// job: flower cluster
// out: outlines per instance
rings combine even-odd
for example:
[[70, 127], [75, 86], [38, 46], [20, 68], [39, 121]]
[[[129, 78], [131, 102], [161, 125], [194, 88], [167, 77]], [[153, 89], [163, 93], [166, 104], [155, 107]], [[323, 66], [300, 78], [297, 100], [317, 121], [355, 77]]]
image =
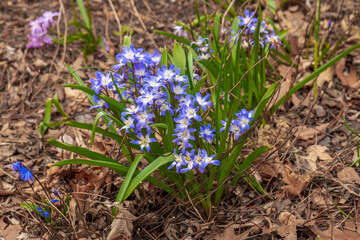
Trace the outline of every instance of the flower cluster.
[[[245, 109], [241, 109], [239, 113], [236, 113], [236, 117], [238, 118], [232, 120], [230, 126], [229, 130], [232, 136], [237, 140], [240, 136], [242, 134], [251, 127], [249, 125], [253, 118], [254, 111], [248, 111]], [[222, 119], [221, 124], [222, 122], [223, 126], [220, 130], [220, 132], [224, 131], [226, 127], [228, 121], [223, 121]]]
[[[108, 94], [112, 92], [115, 99], [121, 102], [124, 101], [126, 106], [121, 114], [121, 121], [123, 125], [119, 127], [119, 133], [121, 132], [129, 137], [134, 136], [131, 143], [139, 146], [141, 150], [149, 152], [151, 149], [151, 144], [157, 142], [155, 135], [160, 133], [154, 130], [152, 125], [156, 123], [164, 123], [166, 118], [173, 118], [175, 128], [172, 140], [176, 147], [174, 149], [175, 161], [169, 168], [176, 166], [176, 171], [186, 172], [196, 168], [202, 173], [208, 164], [219, 165], [219, 160], [214, 160], [215, 156], [208, 153], [205, 149], [209, 149], [213, 141], [215, 134], [210, 124], [201, 126], [202, 116], [213, 103], [209, 100], [210, 94], [203, 96], [199, 91], [193, 95], [188, 93], [189, 92], [188, 76], [180, 74], [181, 70], [173, 65], [169, 67], [164, 65], [160, 67], [161, 55], [157, 50], [152, 54], [145, 52], [142, 48], [136, 49], [132, 45], [129, 47], [123, 47], [123, 52], [116, 55], [118, 63], [112, 67], [114, 71], [108, 73], [96, 72], [95, 74], [96, 78], [89, 80], [92, 84], [92, 88], [95, 92], [94, 99], [96, 105], [90, 108], [103, 108], [106, 110], [110, 106], [98, 96], [104, 91]], [[195, 143], [197, 151], [194, 148]], [[119, 93], [116, 89], [120, 89]]]
[[[243, 40], [241, 44], [243, 48], [248, 48], [254, 46], [255, 43], [253, 39], [251, 34], [254, 34], [259, 20], [255, 16], [255, 12], [250, 12], [246, 9], [244, 17], [240, 16], [238, 18], [239, 22], [238, 24], [239, 28], [238, 33], [231, 29], [231, 34], [229, 37], [229, 41], [232, 41], [236, 43], [239, 36], [240, 32], [244, 31], [246, 35], [247, 33], [248, 38]], [[277, 36], [273, 30], [270, 35], [265, 21], [262, 21], [260, 25], [259, 34], [259, 44], [263, 47], [269, 43], [272, 50], [276, 46], [281, 45], [281, 41], [278, 35]]]
[[208, 60], [211, 56], [211, 54], [213, 51], [210, 46], [211, 46], [209, 42], [208, 44], [208, 38], [202, 38], [200, 35], [196, 41], [191, 43], [191, 45], [193, 45], [198, 46], [194, 49], [200, 54], [199, 59], [203, 59]]
[[18, 171], [19, 175], [21, 180], [25, 181], [29, 181], [29, 180], [33, 181], [33, 176], [30, 170], [23, 166], [21, 162], [18, 161], [14, 163], [10, 166], [12, 167], [14, 171]]
[[60, 16], [58, 12], [45, 11], [42, 16], [37, 19], [34, 21], [30, 21], [31, 31], [31, 33], [27, 35], [31, 42], [27, 45], [27, 48], [35, 48], [42, 47], [44, 43], [49, 44], [53, 44], [51, 38], [47, 33], [47, 29], [49, 28], [50, 24], [55, 26], [54, 16]]

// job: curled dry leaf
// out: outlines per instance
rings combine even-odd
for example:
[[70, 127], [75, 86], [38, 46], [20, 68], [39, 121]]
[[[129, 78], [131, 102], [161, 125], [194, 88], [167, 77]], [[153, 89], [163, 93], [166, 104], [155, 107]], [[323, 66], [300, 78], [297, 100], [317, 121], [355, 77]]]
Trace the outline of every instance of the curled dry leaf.
[[111, 230], [107, 238], [107, 240], [128, 240], [132, 239], [133, 232], [133, 228], [132, 219], [135, 219], [135, 216], [134, 216], [127, 210], [125, 208], [119, 207], [117, 216], [117, 220], [116, 218], [111, 225]]
[[309, 174], [300, 175], [295, 173], [288, 168], [286, 167], [282, 167], [280, 172], [283, 178], [282, 180], [286, 185], [282, 187], [281, 187], [287, 195], [292, 196], [299, 196], [300, 194], [309, 182], [311, 178]]
[[[336, 239], [347, 240], [351, 240], [360, 239], [360, 234], [354, 231], [348, 230], [347, 229], [341, 230], [337, 228], [331, 227], [330, 226], [327, 230], [323, 231], [318, 229], [316, 225], [312, 225], [310, 230], [323, 240], [331, 240]], [[331, 226], [331, 222], [330, 225]]]
[[326, 162], [319, 164], [322, 165], [322, 166], [326, 164], [333, 159], [332, 158], [328, 153], [325, 152], [329, 149], [325, 146], [317, 145], [311, 145], [313, 146], [309, 146], [306, 150], [307, 156], [301, 156], [297, 154], [295, 154], [296, 160], [298, 164], [299, 167], [311, 172], [312, 171], [316, 171], [318, 166], [318, 160], [321, 160]]
[[329, 123], [324, 123], [320, 125], [315, 127], [315, 128], [306, 127], [300, 128], [300, 132], [301, 131], [298, 137], [301, 139], [305, 140], [309, 140], [313, 138], [317, 135], [325, 131]]
[[340, 80], [343, 85], [344, 86], [352, 88], [358, 88], [360, 85], [359, 77], [357, 75], [356, 69], [354, 66], [350, 65], [349, 64], [350, 69], [350, 73], [348, 74], [344, 74], [345, 68], [345, 60], [343, 57], [335, 66], [335, 72], [337, 76]]
[[340, 180], [347, 183], [353, 183], [360, 184], [360, 177], [358, 172], [352, 167], [347, 167], [345, 168], [339, 172], [338, 173], [337, 175], [339, 179]]
[[272, 232], [277, 231], [278, 234], [285, 239], [290, 240], [296, 240], [297, 238], [297, 227], [302, 226], [310, 226], [314, 224], [315, 223], [311, 221], [307, 221], [303, 219], [298, 219], [292, 214], [286, 211], [285, 212], [281, 212], [278, 219], [282, 225], [272, 224], [269, 228], [264, 230], [262, 234], [268, 234]]

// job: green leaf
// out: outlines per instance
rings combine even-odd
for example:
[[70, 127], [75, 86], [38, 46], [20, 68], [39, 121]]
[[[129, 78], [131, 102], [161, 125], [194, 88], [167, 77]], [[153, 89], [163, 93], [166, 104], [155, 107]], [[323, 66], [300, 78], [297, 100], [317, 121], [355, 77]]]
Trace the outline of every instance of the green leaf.
[[88, 15], [87, 14], [86, 10], [84, 6], [83, 0], [76, 0], [77, 4], [78, 4], [81, 15], [84, 21], [86, 26], [87, 26], [87, 28], [91, 30], [91, 23]]
[[[143, 155], [139, 154], [135, 159], [127, 173], [125, 178], [121, 185], [121, 186], [115, 201], [119, 203], [122, 203], [124, 199], [124, 195], [133, 177], [133, 175]], [[116, 216], [119, 209], [115, 208], [113, 210], [113, 215]]]
[[123, 200], [127, 199], [137, 186], [149, 176], [156, 170], [165, 164], [169, 163], [174, 161], [174, 155], [172, 154], [166, 157], [161, 156], [156, 159], [151, 163], [144, 169], [132, 180], [127, 189], [124, 195], [124, 196]]
[[49, 98], [46, 103], [44, 118], [44, 121], [39, 124], [39, 132], [42, 137], [47, 128], [46, 124], [50, 123], [51, 117], [52, 101], [52, 100], [53, 99]]
[[117, 163], [118, 165], [118, 162], [111, 158], [99, 153], [80, 147], [72, 145], [67, 143], [63, 143], [52, 139], [49, 139], [48, 142], [54, 146], [63, 149], [79, 154], [79, 155], [87, 157], [91, 159], [96, 159], [114, 163]]
[[93, 124], [92, 132], [91, 137], [90, 146], [91, 148], [94, 140], [94, 139], [97, 126], [100, 119], [104, 114], [103, 112], [100, 112], [96, 115], [95, 120]]
[[167, 124], [161, 123], [154, 123], [156, 124], [151, 124], [150, 127], [154, 128], [152, 127], [161, 128], [165, 128], [165, 135], [169, 134], [168, 133], [169, 126]]
[[157, 30], [154, 31], [154, 32], [164, 36], [166, 36], [178, 41], [183, 43], [187, 45], [190, 45], [191, 43], [190, 41], [174, 34], [168, 33], [163, 31]]
[[121, 164], [117, 162], [111, 162], [103, 160], [93, 159], [69, 159], [67, 160], [63, 160], [53, 164], [52, 166], [61, 166], [71, 164], [83, 164], [96, 166], [100, 166], [107, 167], [112, 169], [118, 173], [122, 175], [125, 175], [128, 171], [129, 169]]
[[61, 115], [62, 115], [66, 118], [69, 118], [70, 116], [64, 112], [59, 102], [57, 94], [55, 94], [53, 100], [53, 102], [56, 107]]
[[232, 180], [232, 184], [235, 185], [238, 180], [238, 179], [243, 175], [239, 173], [241, 173], [251, 165], [255, 159], [259, 157], [259, 156], [265, 152], [272, 148], [268, 146], [261, 146], [249, 155], [243, 162], [238, 169], [236, 173], [237, 176]]
[[131, 44], [131, 35], [127, 36], [124, 37], [123, 46], [125, 46], [129, 48]]
[[256, 121], [258, 118], [263, 112], [263, 111], [267, 104], [269, 100], [273, 95], [277, 88], [279, 84], [280, 83], [276, 82], [269, 87], [266, 92], [261, 99], [259, 103], [255, 109], [254, 112], [254, 120]]
[[[96, 132], [108, 137], [109, 137], [117, 141], [119, 145], [123, 140], [123, 138], [117, 134], [110, 132], [99, 127], [96, 127], [95, 130]], [[80, 128], [89, 130], [93, 130], [93, 125], [89, 124], [82, 123], [73, 121], [67, 121], [65, 124], [70, 126]]]
[[168, 64], [168, 53], [166, 48], [165, 46], [162, 52], [161, 61], [161, 66], [165, 65], [167, 68]]
[[186, 60], [186, 56], [183, 48], [177, 43], [176, 42], [173, 51], [173, 56], [175, 64], [175, 66], [180, 68], [181, 70], [181, 75], [184, 75], [185, 73]]

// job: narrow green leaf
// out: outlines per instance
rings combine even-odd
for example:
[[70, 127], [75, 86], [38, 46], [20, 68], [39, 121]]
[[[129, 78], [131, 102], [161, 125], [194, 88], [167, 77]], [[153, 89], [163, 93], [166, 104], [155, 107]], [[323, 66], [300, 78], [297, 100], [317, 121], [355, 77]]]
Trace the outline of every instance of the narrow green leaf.
[[237, 176], [232, 180], [232, 184], [235, 185], [238, 180], [242, 175], [238, 174], [242, 172], [250, 166], [256, 158], [257, 158], [262, 154], [268, 151], [268, 150], [272, 148], [268, 146], [261, 146], [249, 155], [242, 163], [235, 174], [239, 176]]
[[[174, 156], [172, 153], [170, 156], [164, 157], [159, 157], [156, 159], [151, 163], [144, 169], [132, 180], [127, 189], [124, 195], [124, 196], [123, 200], [127, 199], [137, 186], [149, 176], [156, 170], [165, 164], [169, 163], [174, 161]], [[168, 152], [167, 156], [169, 154]]]
[[94, 139], [96, 131], [97, 126], [100, 119], [104, 114], [103, 112], [100, 112], [96, 115], [95, 120], [93, 124], [92, 132], [91, 137], [90, 146], [91, 148], [94, 140]]
[[72, 145], [73, 144], [64, 143], [51, 139], [49, 139], [48, 142], [54, 146], [63, 149], [76, 153], [82, 156], [87, 157], [91, 159], [96, 159], [106, 161], [112, 163], [117, 163], [118, 165], [118, 162], [111, 158], [99, 153], [80, 147]]
[[183, 48], [177, 43], [176, 42], [173, 50], [173, 54], [175, 65], [175, 66], [180, 68], [181, 72], [181, 75], [183, 75], [185, 74], [186, 60], [186, 56]]
[[[123, 202], [125, 193], [133, 177], [133, 175], [139, 163], [143, 156], [142, 154], [139, 154], [135, 159], [131, 165], [131, 166], [128, 171], [124, 180], [122, 183], [119, 191], [115, 201], [121, 203]], [[115, 215], [116, 217], [116, 214]]]
[[87, 28], [91, 30], [91, 23], [86, 11], [83, 1], [84, 0], [76, 0], [77, 4], [78, 4], [81, 15], [84, 21], [86, 26], [87, 26]]
[[181, 37], [174, 34], [168, 33], [163, 31], [157, 30], [154, 31], [154, 32], [164, 36], [166, 36], [178, 41], [190, 46], [191, 42], [190, 41], [186, 39]]

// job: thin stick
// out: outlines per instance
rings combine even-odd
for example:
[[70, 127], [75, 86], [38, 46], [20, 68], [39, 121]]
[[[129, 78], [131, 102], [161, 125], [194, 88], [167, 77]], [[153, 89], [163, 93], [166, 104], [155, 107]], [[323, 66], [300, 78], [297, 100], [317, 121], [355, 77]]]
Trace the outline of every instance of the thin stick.
[[118, 25], [119, 31], [119, 35], [120, 47], [122, 44], [122, 33], [121, 35], [122, 30], [121, 30], [122, 28], [119, 18], [118, 19], [117, 13], [113, 5], [112, 0], [108, 0], [109, 3], [111, 7], [113, 12]]
[[152, 43], [155, 47], [157, 50], [158, 48], [158, 46], [157, 45], [149, 33], [139, 13], [138, 12], [134, 2], [134, 0], [130, 0], [133, 10], [134, 10], [135, 14], [140, 22], [140, 25], [141, 23], [143, 29], [147, 35], [150, 39]]

